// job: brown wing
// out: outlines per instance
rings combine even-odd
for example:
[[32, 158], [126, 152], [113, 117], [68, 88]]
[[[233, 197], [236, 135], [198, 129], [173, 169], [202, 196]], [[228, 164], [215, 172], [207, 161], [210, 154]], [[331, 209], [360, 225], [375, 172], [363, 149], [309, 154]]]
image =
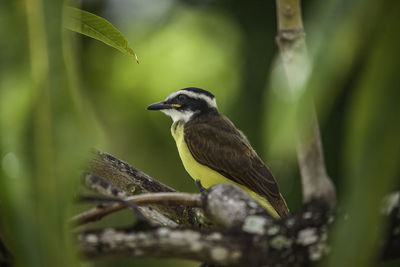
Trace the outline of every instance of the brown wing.
[[193, 157], [200, 163], [209, 167], [235, 182], [243, 185], [247, 187], [251, 190], [264, 197], [268, 200], [280, 216], [284, 216], [288, 214], [288, 209], [284, 200], [281, 195], [276, 181], [272, 174], [251, 146], [244, 135], [234, 127], [234, 125], [227, 118], [219, 114], [216, 116], [211, 116], [207, 118], [198, 118], [188, 122], [185, 125], [184, 133], [185, 141]]

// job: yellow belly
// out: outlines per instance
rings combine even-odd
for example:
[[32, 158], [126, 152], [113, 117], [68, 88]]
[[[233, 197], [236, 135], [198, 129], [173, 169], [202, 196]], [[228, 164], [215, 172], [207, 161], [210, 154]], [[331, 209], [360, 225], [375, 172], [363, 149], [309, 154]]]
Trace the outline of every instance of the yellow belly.
[[235, 184], [243, 189], [265, 208], [266, 208], [271, 215], [275, 217], [280, 217], [275, 210], [267, 200], [256, 193], [252, 191], [246, 187], [235, 182], [225, 177], [219, 173], [206, 166], [199, 163], [194, 159], [189, 150], [184, 140], [183, 127], [183, 123], [178, 123], [177, 125], [173, 124], [171, 128], [171, 132], [175, 140], [181, 160], [182, 160], [184, 167], [193, 179], [199, 179], [203, 187], [207, 188], [212, 186], [216, 184], [227, 183]]

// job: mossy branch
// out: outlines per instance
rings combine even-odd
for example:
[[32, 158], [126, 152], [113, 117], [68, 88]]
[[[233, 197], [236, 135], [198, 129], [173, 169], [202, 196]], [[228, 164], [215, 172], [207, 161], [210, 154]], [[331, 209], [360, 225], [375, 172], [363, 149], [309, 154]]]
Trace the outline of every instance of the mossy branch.
[[[184, 216], [182, 221], [186, 226], [175, 222], [171, 224], [155, 223], [162, 214], [157, 212], [156, 221], [143, 213], [144, 221], [127, 229], [117, 229], [113, 228], [85, 231], [78, 234], [78, 241], [85, 256], [93, 258], [121, 255], [135, 257], [142, 256], [175, 257], [201, 261], [222, 266], [284, 266], [307, 266], [324, 258], [329, 252], [329, 225], [335, 221], [333, 211], [328, 208], [330, 204], [323, 198], [308, 202], [299, 210], [281, 220], [274, 219], [259, 204], [240, 188], [231, 184], [219, 184], [204, 190], [199, 194], [190, 194], [174, 192], [148, 193], [126, 197], [127, 193], [102, 178], [87, 174], [85, 180], [88, 185], [104, 195], [109, 195], [106, 205], [111, 205], [109, 213], [99, 213], [104, 216], [116, 210], [113, 204], [119, 209], [126, 206], [126, 200], [133, 200], [138, 205], [153, 205], [161, 211], [166, 207], [177, 206], [184, 210], [197, 208], [203, 215], [211, 226], [194, 224], [187, 224], [187, 220]], [[125, 179], [142, 189], [161, 188], [172, 190], [135, 168], [108, 154], [101, 152], [95, 154], [97, 167], [114, 168], [111, 172], [114, 178], [119, 175], [119, 184], [128, 184]], [[399, 228], [400, 222], [400, 198], [398, 193], [385, 200], [383, 213], [390, 221], [388, 236], [382, 244], [382, 259], [394, 258], [399, 256], [400, 242]], [[89, 211], [90, 216], [82, 214], [75, 218], [75, 222], [84, 222], [86, 218], [92, 219], [96, 217], [96, 212]], [[179, 221], [179, 215], [175, 213], [174, 218]], [[110, 202], [117, 198], [122, 201]], [[340, 216], [335, 220], [344, 220]], [[126, 173], [132, 173], [126, 177]], [[142, 179], [146, 177], [146, 182]]]

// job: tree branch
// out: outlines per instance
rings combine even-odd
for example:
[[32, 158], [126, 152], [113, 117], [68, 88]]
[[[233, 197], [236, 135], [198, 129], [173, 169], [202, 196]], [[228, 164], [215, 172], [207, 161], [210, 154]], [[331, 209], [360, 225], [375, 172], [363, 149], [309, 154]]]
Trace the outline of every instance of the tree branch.
[[[288, 81], [288, 84], [293, 94], [298, 94], [308, 77], [310, 65], [308, 59], [301, 14], [300, 0], [276, 0], [277, 5], [278, 33], [276, 40], [278, 45]], [[322, 145], [318, 123], [314, 105], [311, 100], [309, 106], [310, 112], [309, 125], [307, 132], [302, 134], [299, 130], [297, 144], [297, 156], [302, 180], [303, 198], [303, 202], [306, 203], [314, 199], [325, 199], [332, 209], [336, 203], [336, 195], [334, 186], [326, 171]]]
[[113, 185], [116, 186], [126, 192], [130, 195], [142, 193], [163, 192], [172, 192], [177, 191], [172, 188], [163, 184], [145, 173], [135, 168], [129, 164], [107, 153], [95, 149], [94, 156], [90, 163], [89, 169], [91, 174], [95, 175], [104, 179]]
[[[130, 195], [143, 193], [166, 192], [176, 192], [173, 188], [165, 185], [125, 162], [107, 153], [96, 150], [89, 166], [89, 173], [98, 176], [126, 192]], [[153, 205], [150, 207], [176, 223], [183, 225], [191, 225], [205, 227], [212, 227], [212, 222], [206, 217], [201, 209], [181, 206], [159, 206]]]
[[145, 256], [168, 257], [175, 257], [209, 262], [221, 265], [233, 265], [239, 262], [243, 262], [243, 251], [245, 251], [245, 246], [252, 240], [248, 237], [241, 237], [237, 235], [232, 235], [222, 234], [219, 232], [203, 233], [198, 230], [188, 229], [174, 229], [162, 227], [147, 231], [129, 232], [113, 229], [107, 229], [99, 231], [94, 231], [85, 233], [78, 236], [82, 249], [86, 256], [90, 257], [109, 256]]
[[[103, 204], [74, 216], [71, 220], [72, 223], [79, 225], [99, 220], [105, 216], [122, 209], [126, 207], [126, 202], [130, 201], [139, 206], [152, 204], [169, 206], [174, 205], [183, 205], [191, 207], [198, 207], [203, 209], [211, 221], [215, 224], [226, 229], [230, 229], [240, 227], [247, 217], [259, 215], [261, 216], [270, 217], [270, 214], [262, 207], [242, 189], [237, 186], [229, 184], [219, 184], [205, 190], [200, 194], [193, 194], [172, 192], [168, 193], [157, 193], [145, 194], [128, 197], [124, 199], [106, 198], [92, 197], [92, 200], [99, 201], [118, 201], [117, 203], [107, 204]], [[229, 202], [225, 201], [229, 198]]]
[[[244, 217], [240, 227], [236, 227], [228, 231], [204, 231], [192, 229], [174, 229], [166, 227], [160, 227], [144, 231], [108, 229], [83, 233], [78, 236], [83, 252], [89, 257], [112, 256], [118, 255], [139, 256], [175, 257], [203, 261], [209, 263], [226, 266], [276, 266], [279, 262], [279, 266], [292, 266], [296, 264], [303, 266], [308, 262], [318, 260], [324, 255], [326, 247], [326, 226], [329, 216], [329, 212], [317, 203], [318, 210], [314, 204], [307, 206], [301, 213], [297, 213], [281, 221], [275, 220], [268, 216], [254, 215]], [[229, 210], [235, 210], [234, 200]]]
[[86, 173], [84, 176], [84, 181], [86, 186], [95, 192], [96, 192], [102, 195], [109, 196], [124, 198], [129, 196], [129, 194], [125, 191], [114, 185], [106, 181], [100, 177], [92, 174]]
[[336, 192], [335, 187], [327, 173], [324, 158], [322, 144], [320, 136], [320, 132], [315, 111], [314, 109], [311, 114], [311, 124], [310, 132], [298, 138], [297, 147], [297, 154], [302, 180], [303, 203], [309, 202], [315, 199], [325, 199], [332, 209], [336, 204]]
[[[96, 192], [105, 196], [118, 197], [122, 200], [122, 198], [127, 197], [128, 193], [115, 186], [101, 178], [97, 176], [89, 174], [85, 174], [84, 178], [86, 186]], [[110, 214], [112, 212], [121, 210], [112, 206], [116, 203], [107, 203], [98, 206], [88, 211], [78, 215], [71, 219], [71, 223], [76, 225], [80, 225], [99, 220], [106, 215]], [[154, 224], [159, 225], [165, 226], [176, 227], [178, 224], [150, 207], [142, 206], [137, 207], [141, 214], [149, 221]]]
[[[233, 212], [233, 218], [237, 222], [227, 229], [219, 231], [213, 231], [183, 228], [157, 227], [146, 230], [136, 229], [123, 230], [119, 229], [108, 229], [84, 232], [78, 235], [79, 243], [84, 254], [89, 257], [116, 256], [120, 255], [136, 257], [141, 256], [174, 257], [196, 260], [223, 266], [308, 266], [312, 263], [319, 261], [330, 252], [328, 227], [334, 220], [327, 203], [323, 200], [317, 200], [307, 204], [300, 210], [281, 220], [277, 220], [265, 214], [258, 213], [257, 203], [250, 204], [253, 200], [245, 193], [232, 201], [231, 196], [235, 196], [243, 190], [232, 185], [222, 184], [206, 193], [207, 200], [203, 202], [207, 211], [216, 204]], [[382, 259], [398, 257], [400, 250], [400, 203], [398, 202], [390, 207], [390, 214], [384, 215], [390, 219], [390, 228], [388, 232], [388, 237], [381, 247], [382, 251]], [[250, 206], [241, 205], [238, 210], [236, 205], [242, 200]], [[230, 193], [225, 198], [220, 196], [221, 192]], [[242, 218], [237, 214], [243, 214]], [[226, 222], [231, 219], [227, 217]]]
[[306, 206], [302, 212], [293, 214], [282, 221], [273, 219], [258, 203], [239, 187], [229, 184], [218, 184], [202, 192], [202, 202], [203, 208], [210, 217], [224, 227], [225, 231], [208, 231], [183, 228], [157, 227], [145, 231], [132, 229], [128, 230], [108, 229], [97, 231], [90, 231], [82, 233], [78, 237], [82, 250], [88, 257], [115, 256], [120, 255], [139, 256], [177, 257], [203, 261], [209, 263], [227, 266], [263, 266], [278, 262], [282, 266], [290, 266], [294, 263], [301, 265], [309, 261], [311, 256], [314, 260], [322, 258], [324, 245], [319, 244], [326, 241], [326, 224], [330, 213], [322, 201]]
[[[179, 205], [183, 209], [189, 209], [181, 204], [201, 207], [202, 214], [206, 215], [213, 224], [214, 228], [217, 224], [222, 230], [212, 230], [193, 228], [181, 228], [176, 225], [170, 226], [154, 226], [144, 229], [139, 226], [124, 230], [118, 229], [108, 229], [83, 232], [77, 236], [83, 253], [89, 257], [114, 256], [121, 255], [140, 256], [176, 257], [202, 261], [211, 264], [226, 266], [288, 266], [306, 266], [315, 261], [319, 261], [329, 250], [327, 229], [334, 219], [325, 198], [317, 199], [305, 204], [302, 209], [281, 220], [274, 219], [252, 198], [240, 188], [231, 184], [219, 184], [202, 191], [201, 194], [189, 194], [173, 192], [139, 195], [126, 198], [142, 205]], [[382, 259], [398, 257], [400, 248], [400, 195], [395, 195], [383, 204], [385, 213], [390, 219], [390, 227], [386, 244], [382, 248]], [[114, 203], [106, 209], [124, 208], [124, 203]], [[83, 221], [87, 218], [95, 218], [93, 214], [88, 217], [84, 214], [74, 219]], [[106, 181], [101, 182], [101, 178], [96, 181], [102, 184], [102, 188], [109, 188]], [[104, 190], [114, 196], [113, 190]]]
[[[158, 205], [173, 206], [180, 205], [184, 205], [192, 207], [202, 207], [202, 202], [199, 194], [178, 193], [172, 192], [170, 193], [154, 193], [144, 194], [133, 196], [127, 197], [121, 200], [125, 202], [120, 202], [109, 204], [103, 204], [74, 216], [71, 220], [72, 223], [79, 225], [99, 220], [105, 216], [117, 211], [124, 209], [126, 206], [126, 202], [130, 201], [134, 203], [139, 206]], [[108, 200], [116, 201], [112, 199]], [[97, 200], [101, 200], [100, 198]], [[102, 199], [103, 201], [106, 199]]]

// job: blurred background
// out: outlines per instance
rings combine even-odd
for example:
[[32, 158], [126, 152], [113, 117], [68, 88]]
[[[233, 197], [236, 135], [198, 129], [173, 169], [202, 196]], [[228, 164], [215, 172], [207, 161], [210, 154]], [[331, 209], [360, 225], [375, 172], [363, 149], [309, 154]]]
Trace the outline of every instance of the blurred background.
[[[83, 208], [72, 202], [80, 189], [79, 173], [88, 158], [92, 147], [108, 152], [180, 191], [199, 192], [182, 165], [170, 132], [171, 119], [162, 114], [145, 110], [149, 104], [162, 100], [173, 91], [190, 86], [206, 89], [215, 94], [220, 111], [227, 116], [245, 133], [255, 149], [271, 169], [291, 210], [301, 207], [301, 187], [293, 135], [297, 126], [305, 124], [307, 116], [304, 95], [314, 94], [321, 130], [327, 168], [337, 188], [340, 212], [355, 214], [345, 223], [338, 223], [334, 228], [333, 252], [327, 263], [331, 266], [398, 266], [399, 261], [376, 263], [376, 243], [384, 234], [384, 224], [377, 214], [382, 195], [399, 189], [400, 113], [398, 105], [399, 96], [400, 40], [398, 29], [399, 4], [388, 1], [325, 1], [307, 0], [302, 3], [310, 59], [309, 74], [304, 84], [299, 85], [300, 93], [294, 97], [288, 93], [275, 42], [276, 30], [275, 1], [203, 0], [121, 0], [117, 1], [87, 0], [67, 3], [106, 18], [123, 33], [138, 56], [141, 64], [136, 64], [131, 58], [100, 42], [71, 32], [62, 31], [63, 1], [45, 0], [2, 0], [0, 4], [0, 236], [15, 255], [17, 264], [23, 266], [77, 266], [112, 266], [199, 266], [197, 262], [169, 259], [110, 259], [83, 263], [78, 258], [65, 223], [72, 214]], [[120, 212], [91, 227], [131, 225], [134, 219], [130, 212]]]

